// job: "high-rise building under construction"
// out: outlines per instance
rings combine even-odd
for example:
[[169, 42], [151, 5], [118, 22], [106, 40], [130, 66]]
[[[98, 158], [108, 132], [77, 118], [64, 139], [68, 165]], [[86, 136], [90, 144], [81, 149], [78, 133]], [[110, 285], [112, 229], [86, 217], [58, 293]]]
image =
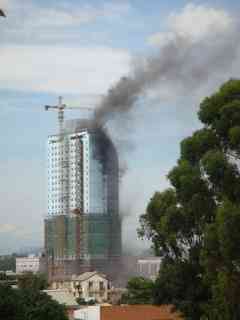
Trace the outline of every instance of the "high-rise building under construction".
[[121, 223], [119, 215], [119, 173], [117, 152], [112, 142], [103, 130], [93, 125], [88, 121], [72, 120], [66, 122], [65, 129], [58, 135], [49, 136], [47, 144], [48, 154], [48, 212], [45, 222], [45, 246], [49, 276], [56, 278], [92, 270], [97, 270], [107, 273], [118, 263], [121, 253]]

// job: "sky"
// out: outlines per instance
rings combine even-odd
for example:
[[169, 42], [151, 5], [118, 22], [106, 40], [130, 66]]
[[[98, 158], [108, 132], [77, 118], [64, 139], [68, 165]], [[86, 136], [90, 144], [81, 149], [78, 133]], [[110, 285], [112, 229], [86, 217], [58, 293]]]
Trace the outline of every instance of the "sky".
[[[57, 133], [57, 116], [55, 112], [44, 112], [44, 104], [56, 104], [58, 96], [62, 95], [67, 105], [95, 108], [101, 96], [107, 94], [109, 88], [115, 85], [121, 77], [129, 74], [136, 63], [155, 55], [161, 57], [166, 46], [180, 37], [190, 43], [191, 64], [183, 58], [181, 73], [177, 73], [178, 77], [172, 77], [167, 74], [165, 80], [157, 81], [140, 92], [138, 101], [120, 123], [110, 119], [108, 125], [111, 133], [116, 142], [122, 138], [128, 142], [123, 146], [119, 145], [120, 161], [128, 168], [121, 181], [121, 210], [123, 218], [123, 243], [132, 250], [146, 248], [151, 244], [137, 239], [138, 216], [144, 212], [148, 202], [155, 191], [161, 191], [168, 187], [167, 173], [176, 164], [180, 150], [179, 145], [182, 139], [190, 135], [201, 126], [197, 118], [197, 113], [200, 101], [206, 96], [217, 90], [220, 84], [232, 77], [238, 77], [240, 66], [239, 61], [238, 17], [236, 13], [240, 8], [239, 2], [222, 0], [194, 1], [175, 0], [171, 1], [119, 0], [64, 1], [60, 0], [47, 1], [27, 0], [0, 0], [0, 6], [8, 17], [0, 19], [0, 175], [0, 253], [10, 253], [24, 247], [43, 246], [43, 220], [46, 213], [46, 142], [48, 135]], [[194, 78], [195, 85], [190, 88], [191, 76], [197, 65], [208, 71], [201, 78]], [[84, 111], [67, 110], [65, 114], [68, 119], [84, 116]], [[182, 52], [180, 46], [177, 55]]]

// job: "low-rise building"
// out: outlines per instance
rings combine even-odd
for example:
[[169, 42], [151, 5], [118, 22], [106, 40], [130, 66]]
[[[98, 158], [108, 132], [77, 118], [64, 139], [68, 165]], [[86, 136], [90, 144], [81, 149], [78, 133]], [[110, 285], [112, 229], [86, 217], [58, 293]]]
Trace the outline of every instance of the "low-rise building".
[[67, 310], [67, 313], [69, 320], [73, 320], [74, 318], [74, 311], [80, 308], [75, 298], [72, 293], [65, 289], [58, 289], [56, 290], [44, 290], [42, 291], [48, 294], [48, 295], [52, 297], [52, 299], [56, 301], [61, 304], [64, 304]]
[[95, 306], [83, 308], [78, 310], [74, 312], [74, 319], [77, 320], [124, 320], [183, 320], [179, 313], [173, 312], [172, 313], [171, 306], [163, 306], [139, 305], [131, 305], [126, 306]]
[[64, 280], [60, 281], [53, 281], [51, 285], [51, 289], [68, 289], [77, 298], [81, 298], [86, 301], [94, 300], [100, 303], [108, 300], [108, 281], [106, 278], [106, 276], [97, 272], [86, 272], [80, 275], [74, 275], [69, 279]]
[[152, 280], [156, 280], [157, 276], [158, 276], [161, 265], [161, 258], [155, 257], [149, 257], [151, 258], [138, 259], [137, 264], [137, 270], [138, 276], [143, 276], [141, 277], [147, 278]]
[[35, 273], [42, 272], [44, 267], [44, 258], [39, 256], [31, 255], [30, 255], [26, 257], [17, 257], [16, 260], [16, 272], [17, 274], [21, 274], [25, 272], [31, 272]]

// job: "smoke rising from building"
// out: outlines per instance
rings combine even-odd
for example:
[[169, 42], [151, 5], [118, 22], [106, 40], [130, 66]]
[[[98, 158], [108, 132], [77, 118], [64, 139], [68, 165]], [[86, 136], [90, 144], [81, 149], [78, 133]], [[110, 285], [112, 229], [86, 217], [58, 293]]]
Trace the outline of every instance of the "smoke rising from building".
[[[161, 100], [161, 89], [166, 88], [169, 95], [176, 99], [184, 97], [191, 97], [197, 94], [201, 95], [208, 93], [209, 87], [214, 86], [226, 80], [231, 73], [232, 64], [236, 64], [239, 53], [239, 26], [232, 16], [221, 10], [189, 6], [182, 14], [180, 18], [184, 18], [182, 30], [179, 26], [179, 23], [175, 23], [175, 27], [167, 33], [157, 35], [154, 40], [154, 44], [158, 45], [157, 50], [151, 55], [140, 58], [137, 58], [132, 61], [130, 73], [122, 78], [110, 88], [106, 96], [103, 98], [96, 111], [95, 120], [100, 125], [106, 125], [110, 119], [114, 119], [114, 128], [120, 128], [124, 125], [123, 116], [127, 116], [134, 106], [137, 106], [139, 99], [151, 90], [159, 90]], [[196, 25], [195, 30], [187, 29], [185, 22], [189, 19], [189, 15], [187, 11], [193, 11], [192, 20], [194, 20], [194, 15], [199, 15], [199, 20], [201, 17], [207, 28], [200, 27], [198, 21], [193, 21]], [[130, 214], [132, 217], [133, 210], [127, 207], [125, 203], [127, 199], [123, 199], [121, 211], [121, 215], [123, 222]], [[130, 139], [128, 131], [124, 131], [124, 138], [118, 147], [120, 158], [124, 156], [121, 151]], [[151, 112], [151, 104], [145, 101], [145, 112]], [[129, 225], [124, 225], [128, 230], [128, 236], [127, 247], [132, 234], [132, 229], [129, 233]], [[158, 104], [162, 106], [163, 102]], [[210, 11], [210, 18], [208, 15]]]
[[[150, 90], [165, 87], [170, 88], [171, 96], [182, 95], [192, 95], [195, 91], [204, 86], [210, 80], [224, 74], [225, 70], [229, 70], [232, 62], [234, 62], [238, 52], [238, 27], [232, 18], [229, 18], [224, 26], [209, 27], [208, 32], [200, 36], [190, 32], [189, 33], [179, 32], [178, 29], [173, 30], [169, 36], [159, 40], [160, 47], [155, 53], [150, 56], [135, 59], [132, 63], [130, 72], [127, 76], [122, 78], [109, 90], [107, 95], [102, 100], [95, 113], [95, 122], [92, 127], [105, 127], [112, 118], [122, 125], [122, 119], [121, 115], [128, 115], [128, 113], [137, 103], [139, 98]], [[132, 209], [123, 205], [121, 212], [121, 220], [125, 220], [132, 213]], [[89, 124], [85, 125], [89, 128]], [[128, 133], [124, 135], [128, 137]]]
[[232, 63], [235, 59], [239, 49], [239, 36], [238, 27], [233, 17], [225, 15], [226, 23], [219, 26], [209, 24], [209, 30], [202, 35], [196, 37], [196, 33], [191, 34], [191, 30], [185, 33], [178, 30], [174, 30], [169, 34], [162, 34], [166, 37], [159, 37], [159, 51], [151, 56], [133, 61], [129, 75], [120, 79], [108, 92], [101, 102], [96, 112], [96, 122], [103, 124], [113, 117], [116, 119], [118, 115], [125, 114], [134, 106], [140, 96], [142, 96], [147, 90], [167, 85], [171, 90], [173, 97], [176, 93], [176, 89], [182, 93], [192, 95], [195, 90], [205, 85], [208, 80], [215, 78], [223, 74], [225, 70], [230, 69]]

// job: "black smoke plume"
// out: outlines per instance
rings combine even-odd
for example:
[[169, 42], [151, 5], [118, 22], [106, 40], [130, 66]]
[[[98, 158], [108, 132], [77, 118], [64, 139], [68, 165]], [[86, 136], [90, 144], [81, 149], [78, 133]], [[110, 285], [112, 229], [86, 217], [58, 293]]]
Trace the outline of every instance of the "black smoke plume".
[[102, 100], [96, 112], [95, 119], [97, 123], [104, 124], [110, 119], [119, 115], [125, 114], [135, 105], [137, 100], [149, 89], [159, 86], [170, 86], [173, 97], [176, 93], [176, 88], [181, 89], [182, 94], [192, 94], [194, 90], [204, 86], [209, 80], [225, 73], [225, 71], [230, 69], [232, 64], [235, 60], [239, 49], [239, 33], [236, 26], [233, 25], [222, 32], [211, 34], [197, 41], [188, 36], [181, 36], [176, 33], [161, 48], [157, 53], [151, 56], [136, 60], [132, 65], [129, 75], [120, 79], [108, 92]]

